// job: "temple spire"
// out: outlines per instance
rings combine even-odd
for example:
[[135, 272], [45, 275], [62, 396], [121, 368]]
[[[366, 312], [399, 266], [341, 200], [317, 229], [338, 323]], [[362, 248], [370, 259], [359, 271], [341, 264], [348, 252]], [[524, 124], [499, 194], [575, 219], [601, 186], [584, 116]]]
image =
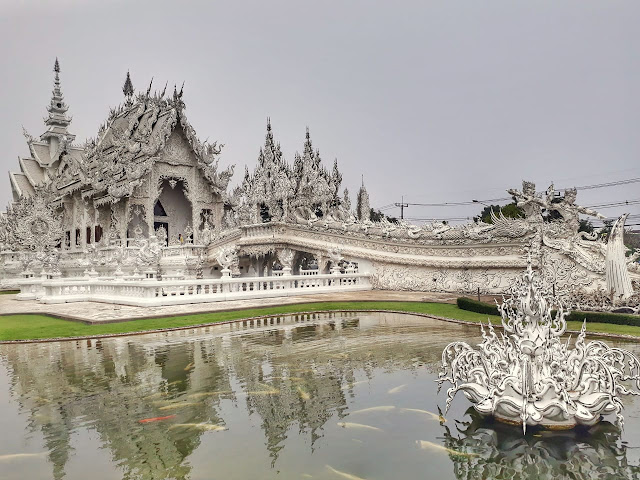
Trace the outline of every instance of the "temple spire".
[[361, 222], [370, 221], [371, 219], [371, 212], [369, 196], [364, 184], [364, 177], [362, 174], [362, 184], [358, 193], [357, 198], [356, 214], [358, 218]]
[[127, 71], [127, 73], [125, 81], [122, 89], [124, 94], [126, 98], [126, 103], [131, 105], [132, 101], [132, 97], [134, 93], [134, 90], [129, 71]]
[[265, 145], [267, 149], [268, 148], [273, 145], [274, 142], [270, 118], [271, 117], [267, 117], [267, 126], [266, 141]]
[[55, 73], [54, 80], [54, 86], [50, 103], [47, 107], [48, 115], [44, 121], [48, 128], [46, 132], [40, 136], [42, 140], [46, 140], [52, 137], [59, 139], [63, 137], [70, 141], [76, 137], [69, 133], [67, 128], [71, 121], [71, 117], [66, 114], [68, 107], [64, 102], [64, 98], [61, 89], [60, 74], [60, 65], [58, 59], [56, 58], [53, 69]]

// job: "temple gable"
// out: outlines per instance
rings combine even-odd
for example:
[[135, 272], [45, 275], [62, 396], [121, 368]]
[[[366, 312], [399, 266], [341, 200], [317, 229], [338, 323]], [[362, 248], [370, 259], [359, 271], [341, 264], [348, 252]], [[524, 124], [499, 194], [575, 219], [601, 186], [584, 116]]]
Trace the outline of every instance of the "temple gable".
[[168, 138], [164, 148], [161, 153], [159, 161], [172, 165], [176, 165], [197, 166], [197, 161], [193, 151], [186, 139], [180, 128], [175, 128]]

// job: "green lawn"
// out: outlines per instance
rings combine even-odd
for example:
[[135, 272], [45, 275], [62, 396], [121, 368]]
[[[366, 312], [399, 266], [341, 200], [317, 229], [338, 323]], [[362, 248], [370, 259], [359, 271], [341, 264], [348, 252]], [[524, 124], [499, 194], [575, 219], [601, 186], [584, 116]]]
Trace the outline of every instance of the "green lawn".
[[[493, 323], [499, 323], [499, 317], [486, 315], [459, 309], [456, 305], [450, 304], [415, 302], [322, 302], [222, 312], [137, 320], [99, 325], [91, 325], [59, 319], [43, 315], [20, 315], [0, 316], [0, 340], [39, 339], [125, 333], [165, 328], [182, 327], [207, 323], [211, 323], [257, 316], [293, 313], [307, 311], [358, 310], [390, 310], [423, 313], [471, 322], [487, 321], [490, 317]], [[640, 328], [636, 327], [608, 324], [588, 323], [588, 331], [612, 333], [640, 336]], [[577, 322], [569, 322], [569, 328], [578, 331], [581, 325]]]
[[13, 294], [17, 294], [21, 292], [18, 290], [0, 290], [0, 295]]

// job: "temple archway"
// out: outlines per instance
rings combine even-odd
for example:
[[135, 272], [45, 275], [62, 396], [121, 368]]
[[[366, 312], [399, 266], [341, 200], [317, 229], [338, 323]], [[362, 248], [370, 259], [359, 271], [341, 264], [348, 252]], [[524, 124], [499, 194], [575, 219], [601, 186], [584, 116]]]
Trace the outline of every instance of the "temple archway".
[[166, 245], [178, 245], [189, 242], [192, 238], [192, 231], [193, 227], [191, 224], [192, 218], [192, 207], [191, 203], [185, 194], [186, 186], [184, 181], [171, 178], [162, 180], [160, 187], [160, 193], [154, 205], [154, 230], [158, 231], [160, 224], [166, 231], [167, 238]]

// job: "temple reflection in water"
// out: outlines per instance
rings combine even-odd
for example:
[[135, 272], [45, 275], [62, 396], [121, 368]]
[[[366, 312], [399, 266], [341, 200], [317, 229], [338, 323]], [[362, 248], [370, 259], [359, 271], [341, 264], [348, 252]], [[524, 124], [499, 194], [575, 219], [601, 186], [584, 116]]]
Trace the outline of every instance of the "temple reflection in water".
[[[435, 378], [442, 348], [453, 336], [473, 338], [477, 329], [439, 324], [437, 330], [424, 319], [394, 314], [328, 313], [274, 317], [219, 326], [123, 338], [0, 346], [0, 355], [7, 367], [10, 392], [28, 426], [27, 439], [41, 434], [54, 479], [66, 478], [74, 455], [80, 455], [76, 440], [85, 430], [93, 431], [123, 479], [197, 478], [193, 468], [232, 452], [237, 458], [264, 457], [263, 463], [253, 458], [255, 474], [273, 475], [293, 461], [300, 472], [314, 457], [320, 456], [319, 477], [336, 478], [322, 468], [334, 457], [348, 464], [349, 452], [366, 445], [373, 462], [387, 460], [375, 452], [396, 449], [409, 455], [398, 478], [410, 478], [414, 471], [423, 471], [423, 462], [439, 462], [444, 473], [463, 479], [521, 476], [528, 478], [554, 478], [561, 472], [576, 472], [576, 479], [609, 474], [611, 478], [637, 478], [639, 467], [630, 465], [616, 430], [599, 432], [585, 439], [549, 440], [543, 437], [510, 435], [508, 428], [480, 423], [474, 416], [469, 424], [457, 423], [453, 415], [447, 423], [415, 421], [400, 406], [420, 407], [445, 400], [435, 396]], [[434, 461], [425, 452], [409, 447], [428, 435], [451, 451], [448, 455], [438, 451]], [[379, 383], [380, 377], [404, 374], [399, 394]], [[344, 421], [377, 426], [372, 433], [335, 427]], [[352, 410], [359, 401], [366, 407], [386, 404], [385, 411], [358, 415]], [[418, 395], [410, 391], [414, 384], [421, 389]], [[289, 449], [296, 454], [281, 458]], [[261, 431], [264, 440], [254, 438]]]

